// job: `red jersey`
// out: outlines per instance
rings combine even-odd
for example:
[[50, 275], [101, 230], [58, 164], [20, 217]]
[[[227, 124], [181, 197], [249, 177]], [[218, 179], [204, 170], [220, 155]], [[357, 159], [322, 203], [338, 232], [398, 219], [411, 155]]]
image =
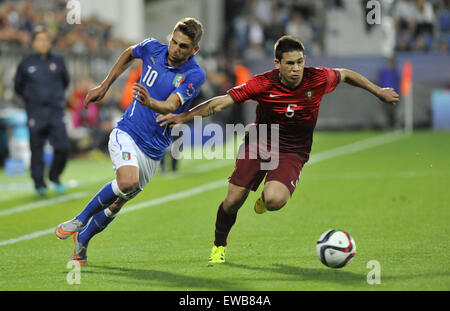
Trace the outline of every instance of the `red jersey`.
[[253, 77], [246, 83], [228, 90], [228, 94], [233, 98], [236, 103], [242, 103], [249, 99], [258, 101], [255, 124], [267, 124], [270, 129], [270, 124], [279, 124], [279, 151], [285, 153], [299, 153], [308, 159], [311, 148], [313, 133], [317, 120], [321, 100], [324, 95], [334, 90], [340, 80], [340, 74], [337, 70], [321, 67], [305, 67], [302, 81], [296, 89], [290, 89], [281, 83], [278, 76], [279, 70], [275, 69]]

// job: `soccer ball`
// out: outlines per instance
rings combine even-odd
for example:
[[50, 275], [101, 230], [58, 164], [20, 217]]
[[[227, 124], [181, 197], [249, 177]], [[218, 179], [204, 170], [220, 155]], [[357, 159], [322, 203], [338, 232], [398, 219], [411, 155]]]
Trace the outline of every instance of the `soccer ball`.
[[317, 255], [320, 261], [325, 265], [331, 268], [341, 268], [347, 265], [353, 258], [356, 252], [356, 246], [355, 242], [351, 236], [346, 232], [342, 230], [330, 229], [322, 234], [319, 238], [316, 245], [316, 249]]

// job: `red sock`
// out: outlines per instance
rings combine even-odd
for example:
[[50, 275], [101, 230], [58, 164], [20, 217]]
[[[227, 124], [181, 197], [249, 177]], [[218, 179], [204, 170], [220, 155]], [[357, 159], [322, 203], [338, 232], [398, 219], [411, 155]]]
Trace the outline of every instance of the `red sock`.
[[231, 215], [224, 211], [222, 202], [218, 209], [215, 227], [215, 238], [214, 245], [219, 246], [227, 246], [227, 238], [230, 231], [236, 220], [237, 213]]

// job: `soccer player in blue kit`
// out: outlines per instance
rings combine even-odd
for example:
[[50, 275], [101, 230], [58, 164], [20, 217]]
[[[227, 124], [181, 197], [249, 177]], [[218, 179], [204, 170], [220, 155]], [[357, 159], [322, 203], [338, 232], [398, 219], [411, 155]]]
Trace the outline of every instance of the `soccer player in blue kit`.
[[171, 141], [171, 129], [161, 127], [156, 121], [156, 114], [180, 113], [188, 110], [193, 99], [197, 96], [206, 77], [205, 71], [198, 65], [194, 55], [199, 51], [199, 42], [203, 33], [203, 28], [200, 22], [193, 18], [184, 18], [175, 25], [168, 46], [151, 37], [138, 44], [125, 49], [103, 82], [88, 92], [85, 101], [85, 107], [102, 99], [112, 84], [131, 64], [136, 57], [142, 59], [143, 70], [139, 83], [134, 84], [133, 101], [111, 133], [109, 140], [109, 151], [117, 178], [106, 184], [89, 202], [80, 214], [70, 220], [58, 225], [54, 231], [58, 239], [66, 239], [72, 235], [75, 245], [72, 259], [81, 264], [86, 264], [88, 243], [93, 236], [106, 228], [124, 204], [137, 195], [150, 180]]

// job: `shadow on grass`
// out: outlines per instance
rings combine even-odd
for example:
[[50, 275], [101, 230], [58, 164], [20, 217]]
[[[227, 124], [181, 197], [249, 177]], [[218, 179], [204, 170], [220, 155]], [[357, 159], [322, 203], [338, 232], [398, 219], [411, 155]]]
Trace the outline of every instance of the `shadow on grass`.
[[[271, 288], [270, 282], [279, 281], [293, 282], [291, 285], [309, 281], [306, 290], [322, 290], [320, 283], [334, 283], [347, 286], [355, 286], [362, 290], [375, 289], [368, 286], [366, 279], [367, 273], [357, 273], [341, 269], [319, 268], [307, 268], [287, 265], [280, 263], [275, 263], [270, 266], [255, 266], [226, 262], [226, 263], [215, 266], [215, 277], [210, 278], [206, 276], [191, 276], [180, 273], [150, 269], [141, 269], [122, 267], [99, 265], [88, 265], [82, 272], [89, 274], [108, 275], [122, 278], [133, 279], [137, 281], [136, 286], [150, 288], [153, 290], [159, 290], [163, 287], [172, 287], [176, 290], [192, 290], [227, 291], [235, 291], [246, 290], [249, 280], [254, 285], [259, 282], [267, 285], [267, 290], [291, 290], [288, 288]], [[411, 274], [405, 275], [387, 275], [383, 274], [381, 278], [383, 284], [389, 284], [393, 285], [392, 281], [401, 281], [423, 277], [429, 277], [430, 275]], [[235, 273], [240, 270], [245, 270], [247, 273]], [[310, 283], [317, 284], [317, 289]], [[249, 271], [254, 271], [254, 274], [248, 274]]]
[[[117, 277], [139, 280], [138, 286], [151, 286], [158, 290], [160, 286], [169, 287], [173, 287], [175, 291], [181, 288], [188, 290], [191, 289], [214, 290], [223, 291], [243, 290], [243, 285], [241, 281], [276, 281], [276, 280], [301, 282], [302, 281], [334, 282], [342, 284], [366, 284], [366, 275], [359, 274], [347, 271], [327, 269], [316, 269], [297, 267], [280, 264], [275, 264], [271, 267], [260, 267], [231, 263], [228, 262], [213, 268], [221, 268], [217, 275], [228, 274], [226, 270], [234, 270], [244, 269], [248, 271], [259, 271], [254, 275], [243, 278], [240, 274], [230, 273], [235, 276], [231, 278], [227, 277], [212, 278], [197, 276], [190, 276], [168, 271], [163, 271], [152, 269], [139, 269], [123, 267], [92, 265], [85, 266], [88, 269], [83, 269], [83, 273], [94, 274], [104, 274]], [[271, 289], [269, 285], [267, 290], [279, 290], [277, 289]]]
[[[264, 274], [271, 273], [271, 275], [264, 278], [268, 280], [285, 280], [308, 281], [329, 282], [333, 282], [345, 284], [366, 284], [366, 275], [347, 271], [340, 269], [329, 269], [325, 268], [321, 269], [297, 267], [298, 266], [291, 266], [283, 264], [274, 264], [270, 267], [259, 267], [240, 264], [228, 263], [225, 264], [230, 267], [263, 272]], [[274, 274], [289, 276], [286, 278], [282, 277], [278, 277]]]
[[[260, 267], [237, 264], [227, 262], [225, 265], [235, 268], [258, 271], [271, 274], [263, 278], [257, 278], [257, 280], [285, 280], [306, 281], [327, 282], [333, 282], [345, 285], [353, 285], [368, 286], [366, 273], [356, 273], [344, 270], [345, 268], [341, 269], [321, 268], [308, 268], [293, 266], [277, 263], [274, 264], [270, 267]], [[419, 280], [422, 278], [449, 276], [450, 272], [434, 272], [432, 273], [411, 273], [399, 275], [388, 275], [385, 273], [381, 273], [381, 280], [384, 285], [388, 284], [393, 285], [398, 281]], [[362, 287], [361, 290], [374, 289], [369, 287]], [[286, 275], [286, 278], [278, 277], [276, 275]]]
[[210, 278], [193, 276], [189, 276], [172, 272], [149, 269], [132, 269], [124, 267], [90, 265], [83, 269], [83, 273], [94, 274], [106, 274], [114, 276], [135, 279], [144, 283], [139, 283], [140, 286], [145, 285], [151, 286], [154, 280], [154, 290], [161, 290], [157, 287], [162, 285], [170, 287], [174, 287], [174, 290], [178, 290], [181, 288], [185, 288], [186, 290], [195, 289], [226, 291], [233, 290], [239, 290], [235, 283], [228, 280]]

